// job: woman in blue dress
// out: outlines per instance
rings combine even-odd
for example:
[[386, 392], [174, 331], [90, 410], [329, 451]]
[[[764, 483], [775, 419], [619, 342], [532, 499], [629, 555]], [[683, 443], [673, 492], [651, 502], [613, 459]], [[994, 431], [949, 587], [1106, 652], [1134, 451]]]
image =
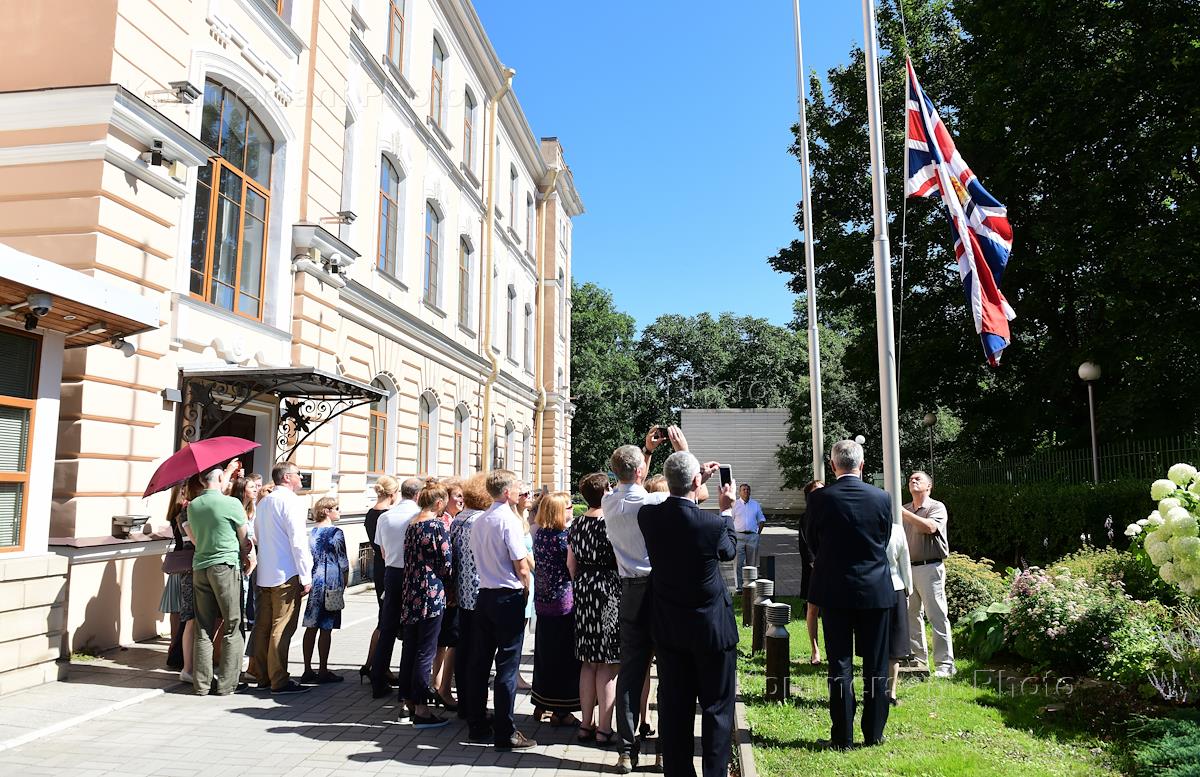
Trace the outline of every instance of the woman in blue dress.
[[[303, 622], [306, 630], [303, 639], [304, 672], [300, 682], [311, 683], [340, 682], [345, 678], [328, 670], [328, 660], [331, 642], [331, 631], [341, 627], [341, 609], [327, 609], [327, 592], [344, 592], [349, 578], [349, 565], [344, 534], [334, 523], [340, 515], [337, 500], [326, 496], [316, 503], [313, 511], [318, 523], [310, 532], [310, 545], [313, 557], [312, 586], [308, 596]], [[315, 673], [311, 666], [314, 645], [319, 649], [319, 669]]]

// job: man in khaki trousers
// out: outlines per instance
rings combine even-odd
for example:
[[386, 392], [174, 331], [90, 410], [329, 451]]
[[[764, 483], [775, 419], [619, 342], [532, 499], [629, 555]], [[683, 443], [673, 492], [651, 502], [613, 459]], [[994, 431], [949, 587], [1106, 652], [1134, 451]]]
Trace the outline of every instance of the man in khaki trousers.
[[269, 687], [273, 694], [299, 693], [308, 689], [291, 679], [288, 669], [290, 643], [297, 626], [302, 598], [311, 590], [312, 558], [306, 526], [307, 510], [296, 492], [302, 487], [299, 471], [294, 463], [276, 465], [271, 478], [277, 487], [257, 505], [255, 523], [258, 553], [257, 582], [258, 586], [256, 623], [253, 638], [255, 667], [259, 672], [259, 688]]

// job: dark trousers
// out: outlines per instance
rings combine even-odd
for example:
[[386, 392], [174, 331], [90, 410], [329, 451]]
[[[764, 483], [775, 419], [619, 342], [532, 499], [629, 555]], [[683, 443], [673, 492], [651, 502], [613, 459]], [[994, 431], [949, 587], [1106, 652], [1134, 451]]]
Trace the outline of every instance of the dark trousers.
[[525, 592], [521, 589], [480, 589], [473, 618], [470, 679], [472, 690], [470, 697], [471, 708], [468, 712], [468, 723], [473, 730], [480, 730], [486, 728], [486, 689], [488, 672], [494, 660], [495, 666], [493, 734], [496, 743], [507, 743], [515, 731], [513, 714], [524, 624]]
[[835, 747], [850, 747], [853, 743], [853, 723], [857, 704], [853, 687], [853, 657], [855, 641], [863, 658], [864, 696], [861, 726], [865, 744], [872, 745], [881, 741], [889, 712], [888, 678], [890, 609], [850, 609], [822, 607], [821, 611], [828, 664], [829, 706], [831, 721], [831, 744]]
[[402, 654], [398, 676], [399, 682], [399, 698], [414, 704], [424, 704], [427, 700], [434, 656], [436, 652], [438, 637], [443, 615], [439, 615], [411, 624], [405, 624], [403, 628], [403, 643]]
[[379, 623], [380, 635], [371, 659], [371, 680], [374, 692], [377, 697], [386, 695], [390, 688], [387, 677], [390, 668], [395, 641], [402, 628], [400, 617], [404, 568], [387, 567], [385, 574], [385, 586]]
[[658, 645], [659, 694], [659, 740], [665, 776], [695, 777], [693, 754], [695, 705], [698, 699], [701, 711], [702, 765], [704, 777], [727, 777], [734, 717], [735, 693], [735, 649], [720, 651], [692, 651]]
[[615, 712], [616, 724], [620, 740], [620, 751], [626, 753], [637, 747], [636, 739], [638, 728], [641, 696], [654, 648], [650, 626], [651, 601], [649, 577], [639, 578], [623, 578], [619, 609], [620, 664], [616, 687]]
[[[458, 609], [459, 625], [459, 640], [455, 650], [454, 659], [454, 678], [457, 690], [458, 706], [458, 717], [466, 719], [469, 711], [472, 707], [472, 695], [476, 692], [470, 681], [470, 664], [474, 646], [473, 623], [474, 611], [465, 609], [461, 605]], [[482, 691], [486, 697], [486, 688]]]

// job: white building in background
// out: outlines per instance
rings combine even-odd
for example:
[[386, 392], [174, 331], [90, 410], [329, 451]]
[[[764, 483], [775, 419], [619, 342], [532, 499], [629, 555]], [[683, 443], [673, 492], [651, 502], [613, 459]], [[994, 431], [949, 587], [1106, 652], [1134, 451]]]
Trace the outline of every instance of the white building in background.
[[[276, 460], [292, 458], [306, 474], [310, 497], [338, 494], [350, 545], [366, 541], [352, 514], [365, 509], [373, 480], [383, 473], [453, 475], [504, 465], [537, 484], [564, 489], [570, 468], [569, 321], [572, 219], [584, 211], [557, 139], [534, 136], [473, 7], [467, 0], [118, 0], [109, 4], [43, 0], [10, 13], [0, 41], [0, 243], [91, 277], [115, 294], [136, 295], [157, 311], [158, 326], [87, 318], [110, 335], [126, 334], [132, 356], [104, 346], [76, 349], [55, 345], [72, 332], [68, 321], [32, 328], [42, 359], [62, 360], [56, 446], [34, 445], [14, 488], [32, 488], [28, 500], [0, 499], [0, 546], [0, 570], [63, 582], [60, 558], [70, 562], [67, 590], [55, 603], [62, 623], [38, 633], [32, 616], [0, 634], [0, 648], [41, 639], [43, 650], [0, 650], [0, 693], [45, 678], [52, 657], [152, 637], [166, 627], [157, 609], [166, 541], [153, 535], [113, 538], [113, 516], [144, 514], [161, 526], [167, 497], [140, 498], [156, 464], [186, 441], [218, 434], [240, 435], [261, 443], [246, 464], [265, 474]], [[0, 335], [25, 336], [22, 315], [0, 314]], [[28, 452], [0, 433], [0, 462]], [[44, 400], [12, 396], [0, 381], [0, 409]], [[14, 304], [28, 288], [11, 278]]]

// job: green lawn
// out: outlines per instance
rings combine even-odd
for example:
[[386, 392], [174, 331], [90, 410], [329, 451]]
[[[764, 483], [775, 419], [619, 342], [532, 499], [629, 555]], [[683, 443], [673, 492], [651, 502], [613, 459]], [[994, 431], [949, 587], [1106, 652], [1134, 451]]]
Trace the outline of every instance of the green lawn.
[[[793, 698], [788, 704], [764, 701], [763, 654], [749, 658], [750, 628], [742, 628], [738, 666], [742, 694], [752, 732], [756, 766], [763, 777], [789, 777], [800, 774], [829, 775], [975, 775], [1024, 777], [1028, 775], [1118, 775], [1113, 755], [1086, 727], [1087, 720], [1064, 710], [1065, 693], [1027, 683], [1024, 690], [1001, 691], [994, 670], [982, 670], [969, 660], [960, 659], [956, 678], [903, 681], [900, 690], [901, 705], [891, 710], [884, 745], [841, 752], [824, 749], [830, 733], [824, 665], [810, 668], [807, 636], [800, 600], [784, 597], [793, 607], [793, 620], [789, 628], [793, 663], [791, 679]], [[856, 676], [856, 691], [861, 705], [861, 678]], [[856, 740], [862, 741], [856, 718]]]

